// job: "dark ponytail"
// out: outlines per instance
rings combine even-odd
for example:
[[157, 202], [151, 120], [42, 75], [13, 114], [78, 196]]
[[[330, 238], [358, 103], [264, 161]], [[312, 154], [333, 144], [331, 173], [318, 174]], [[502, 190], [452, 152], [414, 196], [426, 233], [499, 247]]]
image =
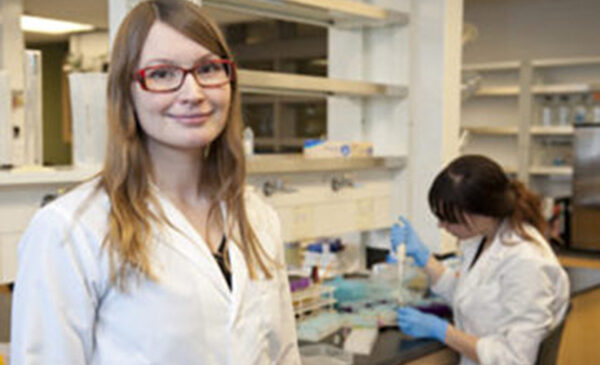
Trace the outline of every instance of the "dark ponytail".
[[528, 224], [536, 228], [543, 236], [546, 232], [546, 224], [541, 211], [542, 202], [540, 197], [525, 187], [521, 182], [509, 179], [500, 166], [492, 160], [484, 156], [478, 155], [464, 155], [454, 160], [437, 175], [430, 189], [428, 199], [431, 210], [439, 220], [451, 223], [466, 223], [464, 213], [483, 215], [501, 220], [507, 219], [511, 225], [523, 238], [531, 240], [531, 236], [526, 233], [524, 224]]
[[514, 210], [509, 218], [511, 224], [518, 232], [522, 236], [529, 239], [533, 238], [524, 231], [523, 223], [527, 223], [533, 226], [543, 235], [546, 233], [547, 225], [542, 213], [542, 201], [541, 197], [525, 187], [523, 183], [517, 180], [511, 180], [509, 186], [510, 189], [515, 196], [515, 201]]

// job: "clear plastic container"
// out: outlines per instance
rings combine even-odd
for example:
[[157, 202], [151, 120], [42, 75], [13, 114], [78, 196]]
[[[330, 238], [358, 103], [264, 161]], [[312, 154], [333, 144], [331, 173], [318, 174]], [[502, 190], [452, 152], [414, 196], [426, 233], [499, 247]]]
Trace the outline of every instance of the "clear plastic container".
[[353, 356], [352, 354], [334, 346], [326, 344], [318, 344], [299, 347], [302, 365], [349, 365], [353, 364]]

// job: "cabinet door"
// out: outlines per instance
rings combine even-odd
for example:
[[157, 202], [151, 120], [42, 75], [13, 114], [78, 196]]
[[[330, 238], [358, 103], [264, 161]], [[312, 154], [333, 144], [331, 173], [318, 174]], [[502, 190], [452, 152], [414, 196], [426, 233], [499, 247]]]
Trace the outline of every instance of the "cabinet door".
[[[391, 224], [391, 202], [392, 182], [389, 171], [372, 171], [368, 175], [364, 172], [346, 175], [331, 173], [324, 175], [315, 174], [291, 180], [287, 184], [294, 192], [275, 194], [264, 199], [276, 209], [281, 220], [283, 240], [288, 242], [319, 237], [340, 235], [346, 233], [376, 229], [387, 227]], [[336, 192], [332, 187], [332, 180], [336, 178], [340, 186]]]

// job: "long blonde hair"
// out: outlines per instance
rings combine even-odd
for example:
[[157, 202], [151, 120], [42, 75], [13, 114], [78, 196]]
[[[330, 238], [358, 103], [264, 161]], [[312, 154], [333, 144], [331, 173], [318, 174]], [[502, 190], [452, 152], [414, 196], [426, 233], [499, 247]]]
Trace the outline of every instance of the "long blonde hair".
[[[149, 181], [152, 167], [144, 142], [144, 137], [136, 116], [131, 89], [135, 71], [149, 30], [156, 21], [163, 22], [222, 58], [233, 59], [220, 31], [201, 8], [185, 0], [150, 0], [139, 4], [125, 17], [114, 40], [108, 78], [108, 122], [109, 134], [105, 163], [101, 176], [99, 187], [105, 190], [110, 200], [109, 226], [105, 244], [110, 254], [111, 280], [123, 287], [128, 273], [133, 272], [151, 279], [157, 278], [150, 264], [149, 241], [152, 223], [165, 223], [164, 214], [155, 214], [150, 209], [150, 205], [158, 206], [156, 197], [152, 194]], [[244, 201], [244, 189], [246, 173], [241, 137], [242, 123], [239, 87], [235, 79], [231, 84], [231, 101], [224, 130], [210, 145], [210, 152], [201, 163], [199, 187], [211, 200], [207, 222], [217, 217], [220, 202], [224, 203], [231, 219], [225, 228], [228, 236], [232, 238], [243, 253], [251, 279], [257, 277], [256, 266], [269, 278], [273, 277], [267, 263], [272, 261], [260, 244], [256, 235], [249, 222]]]

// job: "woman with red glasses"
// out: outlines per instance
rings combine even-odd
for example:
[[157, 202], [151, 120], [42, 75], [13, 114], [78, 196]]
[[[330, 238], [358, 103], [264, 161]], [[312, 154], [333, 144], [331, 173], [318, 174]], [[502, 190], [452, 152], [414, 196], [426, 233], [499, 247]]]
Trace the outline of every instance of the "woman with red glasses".
[[202, 9], [186, 0], [154, 0], [141, 3], [126, 16], [114, 40], [108, 80], [108, 113], [109, 133], [106, 162], [98, 177], [83, 184], [49, 204], [36, 214], [20, 243], [18, 272], [13, 304], [11, 356], [14, 364], [92, 364], [96, 365], [179, 364], [300, 364], [278, 217], [257, 195], [245, 189], [245, 165], [241, 134], [242, 126], [239, 89], [231, 54], [219, 30]]

